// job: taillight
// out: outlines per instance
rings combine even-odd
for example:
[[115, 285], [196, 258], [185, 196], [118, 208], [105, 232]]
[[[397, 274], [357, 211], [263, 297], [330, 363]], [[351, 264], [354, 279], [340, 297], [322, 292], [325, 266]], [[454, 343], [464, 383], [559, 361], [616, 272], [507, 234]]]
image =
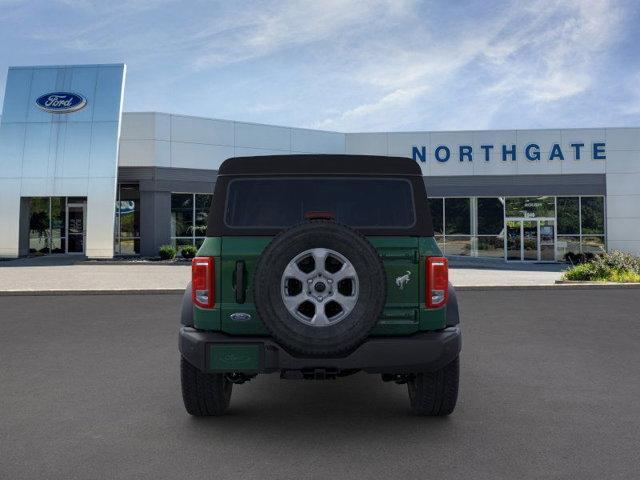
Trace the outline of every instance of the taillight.
[[215, 280], [214, 261], [213, 257], [195, 257], [192, 261], [192, 301], [194, 305], [203, 308], [212, 308], [215, 304]]
[[443, 306], [447, 302], [448, 294], [448, 262], [446, 258], [442, 257], [428, 257], [426, 260], [426, 285], [425, 300], [427, 308], [435, 308]]

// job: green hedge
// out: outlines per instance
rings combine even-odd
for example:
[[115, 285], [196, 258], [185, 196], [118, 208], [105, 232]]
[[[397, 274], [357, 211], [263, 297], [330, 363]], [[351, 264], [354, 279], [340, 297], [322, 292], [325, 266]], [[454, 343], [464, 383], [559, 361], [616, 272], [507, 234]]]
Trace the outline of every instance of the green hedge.
[[196, 254], [198, 249], [193, 245], [187, 245], [182, 247], [181, 248], [181, 254], [183, 258], [188, 259], [194, 258]]
[[563, 277], [567, 280], [590, 281], [604, 281], [628, 283], [631, 282], [640, 282], [640, 258], [627, 253], [616, 251], [608, 253], [599, 254], [589, 261], [573, 266], [565, 272]]
[[166, 260], [175, 258], [175, 257], [177, 253], [176, 248], [171, 245], [162, 245], [159, 250], [159, 255], [161, 259]]

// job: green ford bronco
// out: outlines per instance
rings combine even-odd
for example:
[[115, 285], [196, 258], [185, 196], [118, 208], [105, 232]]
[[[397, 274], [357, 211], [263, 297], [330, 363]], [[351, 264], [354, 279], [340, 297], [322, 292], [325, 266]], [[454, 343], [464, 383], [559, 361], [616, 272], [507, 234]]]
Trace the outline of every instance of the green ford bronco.
[[411, 409], [418, 415], [445, 416], [453, 411], [457, 400], [461, 335], [456, 294], [448, 279], [448, 264], [435, 242], [422, 171], [416, 162], [406, 158], [340, 155], [285, 155], [226, 159], [219, 170], [207, 227], [207, 237], [192, 262], [192, 280], [184, 295], [179, 341], [183, 401], [188, 413], [197, 416], [221, 415], [228, 409], [233, 385], [241, 384], [261, 373], [279, 372], [284, 379], [325, 379], [350, 375], [359, 371], [380, 374], [383, 380], [407, 385]]

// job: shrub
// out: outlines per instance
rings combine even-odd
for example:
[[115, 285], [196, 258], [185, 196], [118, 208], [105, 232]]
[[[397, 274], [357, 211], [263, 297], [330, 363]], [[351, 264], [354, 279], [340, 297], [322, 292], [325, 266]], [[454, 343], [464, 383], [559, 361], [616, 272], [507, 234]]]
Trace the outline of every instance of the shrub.
[[618, 251], [600, 254], [595, 256], [588, 261], [574, 265], [564, 273], [564, 278], [568, 280], [580, 280], [622, 282], [640, 282], [640, 258], [634, 256], [630, 254]]
[[174, 259], [177, 253], [176, 248], [171, 245], [162, 245], [159, 250], [159, 255], [162, 260]]
[[628, 253], [617, 251], [612, 251], [612, 252], [600, 254], [594, 259], [594, 263], [602, 264], [602, 268], [608, 268], [613, 270], [634, 272], [640, 274], [640, 257], [636, 257]]
[[590, 261], [594, 259], [596, 255], [590, 252], [584, 253], [577, 253], [569, 252], [564, 255], [565, 261], [574, 265], [582, 264]]
[[564, 273], [564, 277], [566, 280], [581, 281], [593, 280], [593, 270], [590, 264], [585, 263], [585, 264], [576, 265], [572, 267]]
[[181, 254], [183, 258], [188, 259], [194, 258], [197, 252], [197, 248], [195, 246], [191, 245], [187, 245], [181, 248]]

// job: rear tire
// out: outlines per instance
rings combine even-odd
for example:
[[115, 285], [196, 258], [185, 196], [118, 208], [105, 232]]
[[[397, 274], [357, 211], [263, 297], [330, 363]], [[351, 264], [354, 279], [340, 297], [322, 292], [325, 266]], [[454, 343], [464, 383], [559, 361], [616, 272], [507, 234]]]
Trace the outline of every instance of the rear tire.
[[183, 401], [186, 411], [193, 416], [218, 416], [224, 414], [229, 407], [233, 384], [226, 379], [224, 374], [217, 374], [205, 373], [199, 370], [181, 357], [181, 381]]
[[455, 408], [458, 394], [459, 376], [459, 359], [457, 356], [456, 359], [444, 367], [434, 372], [425, 372], [417, 374], [407, 383], [411, 409], [414, 414], [422, 416], [445, 416], [451, 414]]

